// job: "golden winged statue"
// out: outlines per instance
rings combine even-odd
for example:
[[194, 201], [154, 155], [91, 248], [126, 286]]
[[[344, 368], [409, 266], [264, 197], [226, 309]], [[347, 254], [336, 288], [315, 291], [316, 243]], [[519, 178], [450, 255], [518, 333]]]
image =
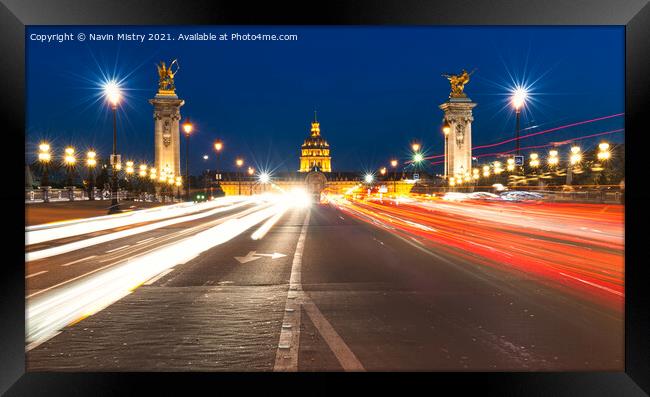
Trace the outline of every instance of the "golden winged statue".
[[[160, 64], [156, 64], [158, 70], [159, 80], [159, 94], [175, 94], [175, 89], [174, 78], [177, 73], [179, 69], [179, 64], [175, 58], [167, 67], [165, 62], [161, 60]], [[172, 71], [173, 65], [176, 65], [176, 69]]]
[[464, 92], [464, 87], [469, 81], [471, 75], [477, 70], [475, 69], [469, 74], [464, 68], [460, 75], [455, 75], [443, 73], [442, 76], [447, 78], [449, 80], [451, 87], [450, 98], [463, 98], [467, 96]]

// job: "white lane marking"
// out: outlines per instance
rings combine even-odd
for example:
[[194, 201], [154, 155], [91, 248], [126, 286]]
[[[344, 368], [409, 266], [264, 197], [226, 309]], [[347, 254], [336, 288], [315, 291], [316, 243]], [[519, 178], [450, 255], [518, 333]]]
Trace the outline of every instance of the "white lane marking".
[[339, 362], [345, 371], [365, 371], [365, 369], [354, 354], [339, 335], [313, 302], [303, 304], [303, 308], [310, 318], [312, 322], [337, 358]]
[[110, 250], [105, 251], [105, 253], [111, 253], [122, 249], [130, 246], [131, 245], [126, 245], [124, 246]]
[[152, 238], [147, 238], [147, 239], [136, 242], [135, 245], [136, 245], [140, 244], [145, 243], [154, 239], [156, 238], [154, 237], [150, 237]]
[[47, 271], [42, 271], [28, 275], [25, 277], [26, 279], [40, 275], [49, 272]]
[[587, 284], [607, 291], [611, 293], [615, 294], [619, 296], [623, 296], [624, 295], [620, 292], [603, 286], [581, 279], [573, 276], [560, 272], [560, 274], [565, 276]]
[[307, 212], [294, 254], [290, 279], [290, 283], [278, 347], [276, 354], [276, 360], [274, 368], [276, 372], [282, 371], [293, 372], [298, 370], [298, 360], [300, 333], [300, 321], [301, 311], [303, 307], [317, 329], [323, 337], [345, 371], [366, 371], [361, 363], [307, 295], [302, 291], [301, 280], [301, 268], [306, 234], [311, 212]]
[[174, 270], [176, 268], [171, 268], [164, 271], [158, 275], [145, 282], [144, 285], [150, 285], [154, 283], [166, 275]]
[[64, 264], [60, 265], [64, 267], [68, 266], [81, 262], [91, 259], [96, 257], [96, 255], [91, 255], [93, 256], [88, 256], [88, 257], [77, 260]]
[[[299, 301], [287, 299], [285, 307], [284, 317], [282, 322], [283, 326], [281, 330], [274, 368], [274, 371], [297, 372], [298, 368], [299, 337], [300, 335], [300, 309], [300, 305]], [[288, 293], [288, 297], [295, 294], [291, 292], [300, 287], [301, 279], [301, 271], [302, 257], [310, 216], [310, 210], [307, 208], [307, 213], [304, 219], [303, 223], [294, 254], [290, 277], [290, 287]], [[284, 327], [289, 324], [292, 327]]]
[[26, 298], [30, 298], [45, 292], [62, 285], [66, 284], [83, 277], [94, 273], [114, 265], [115, 264], [111, 263], [104, 266], [73, 278], [54, 285], [50, 287], [37, 291], [27, 296], [26, 297]]

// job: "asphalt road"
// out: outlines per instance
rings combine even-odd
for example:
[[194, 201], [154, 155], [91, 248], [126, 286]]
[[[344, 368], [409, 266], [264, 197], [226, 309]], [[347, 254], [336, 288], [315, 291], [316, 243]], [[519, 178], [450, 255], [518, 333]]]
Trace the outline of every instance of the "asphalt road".
[[[144, 265], [133, 259], [157, 252], [173, 252], [169, 244], [195, 236], [202, 247], [198, 255], [155, 273], [123, 294], [116, 294], [106, 305], [87, 309], [87, 313], [40, 338], [38, 343], [27, 343], [27, 368], [31, 371], [384, 371], [505, 371], [623, 370], [624, 330], [623, 311], [581, 295], [534, 274], [478, 265], [469, 254], [460, 255], [408, 232], [399, 233], [375, 221], [358, 219], [334, 205], [314, 205], [309, 208], [292, 208], [283, 213], [263, 238], [255, 240], [250, 237], [265, 221], [253, 220], [222, 240], [220, 234], [197, 237], [259, 213], [272, 204], [249, 203], [225, 212], [27, 263], [27, 305], [40, 299], [63, 299], [93, 276], [99, 282], [91, 291], [109, 287], [113, 279], [104, 284], [99, 276], [123, 266], [126, 271], [140, 271]], [[184, 251], [200, 247], [191, 244], [183, 246]], [[165, 255], [154, 260], [165, 262]]]

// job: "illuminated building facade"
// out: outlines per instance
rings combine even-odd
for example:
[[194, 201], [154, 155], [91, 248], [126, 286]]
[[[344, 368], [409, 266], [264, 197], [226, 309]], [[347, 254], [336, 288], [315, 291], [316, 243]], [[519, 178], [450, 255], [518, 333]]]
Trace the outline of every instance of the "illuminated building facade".
[[299, 172], [309, 172], [316, 169], [321, 172], [331, 172], [331, 154], [329, 144], [321, 135], [319, 122], [315, 118], [311, 125], [311, 135], [306, 139], [301, 147], [300, 166]]

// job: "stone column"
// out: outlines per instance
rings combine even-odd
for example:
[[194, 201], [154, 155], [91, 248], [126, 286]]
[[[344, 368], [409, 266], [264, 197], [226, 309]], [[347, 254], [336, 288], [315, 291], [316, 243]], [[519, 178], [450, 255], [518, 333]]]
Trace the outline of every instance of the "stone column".
[[154, 136], [155, 158], [154, 167], [156, 168], [158, 175], [167, 167], [173, 173], [175, 177], [181, 176], [180, 159], [180, 134], [179, 123], [181, 118], [180, 111], [180, 107], [184, 105], [184, 100], [180, 99], [175, 95], [163, 95], [159, 94], [149, 101], [154, 107]]
[[445, 168], [446, 172], [445, 177], [456, 176], [464, 176], [464, 173], [472, 173], [472, 132], [471, 125], [473, 121], [472, 110], [477, 104], [466, 98], [452, 98], [438, 107], [444, 111], [444, 119], [450, 124], [450, 132], [447, 137], [446, 144]]

